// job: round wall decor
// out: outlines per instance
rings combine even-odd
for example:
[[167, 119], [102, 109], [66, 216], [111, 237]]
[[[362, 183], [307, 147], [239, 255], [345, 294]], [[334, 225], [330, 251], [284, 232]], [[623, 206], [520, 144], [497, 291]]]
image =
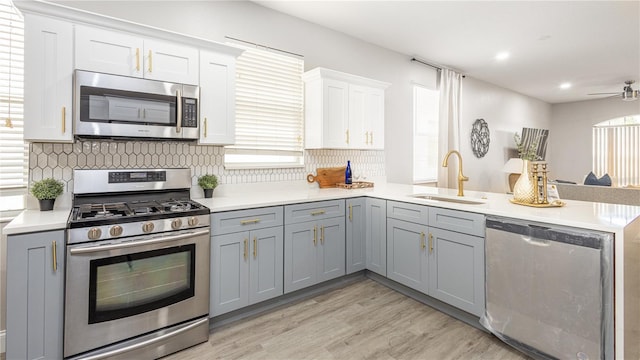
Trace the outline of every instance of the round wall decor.
[[489, 149], [490, 139], [490, 133], [487, 122], [483, 119], [477, 119], [474, 123], [472, 127], [471, 136], [471, 142], [472, 150], [474, 154], [477, 158], [482, 158], [487, 153]]

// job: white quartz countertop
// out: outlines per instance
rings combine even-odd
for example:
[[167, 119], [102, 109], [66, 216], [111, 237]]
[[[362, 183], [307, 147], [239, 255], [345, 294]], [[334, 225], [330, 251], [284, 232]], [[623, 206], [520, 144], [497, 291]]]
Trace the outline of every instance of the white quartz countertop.
[[[426, 194], [441, 195], [455, 198], [457, 193], [456, 189], [451, 189], [388, 183], [376, 183], [374, 188], [348, 190], [335, 188], [321, 189], [315, 184], [310, 185], [298, 182], [281, 183], [242, 184], [223, 186], [216, 188], [213, 199], [196, 198], [193, 199], [210, 208], [212, 212], [218, 212], [328, 200], [366, 196], [390, 200], [506, 217], [611, 232], [620, 231], [640, 216], [640, 207], [633, 206], [565, 200], [566, 206], [558, 208], [537, 208], [518, 205], [508, 202], [512, 195], [471, 191], [465, 191], [465, 199], [478, 199], [483, 204], [465, 204], [450, 202], [419, 199], [411, 197], [412, 194]], [[25, 210], [3, 229], [3, 233], [7, 235], [60, 229], [65, 229], [71, 208], [61, 207], [51, 211]]]

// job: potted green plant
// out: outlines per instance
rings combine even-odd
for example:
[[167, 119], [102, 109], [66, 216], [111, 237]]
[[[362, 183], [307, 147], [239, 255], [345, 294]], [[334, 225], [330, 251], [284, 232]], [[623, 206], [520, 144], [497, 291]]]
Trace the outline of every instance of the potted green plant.
[[52, 178], [46, 178], [39, 181], [34, 182], [30, 190], [31, 194], [39, 200], [40, 211], [48, 211], [53, 209], [54, 203], [56, 198], [63, 193], [63, 183], [59, 181]]
[[205, 174], [205, 175], [200, 176], [198, 179], [198, 185], [204, 190], [204, 194], [205, 198], [211, 198], [213, 193], [213, 191], [218, 184], [218, 180], [216, 176], [216, 175]]

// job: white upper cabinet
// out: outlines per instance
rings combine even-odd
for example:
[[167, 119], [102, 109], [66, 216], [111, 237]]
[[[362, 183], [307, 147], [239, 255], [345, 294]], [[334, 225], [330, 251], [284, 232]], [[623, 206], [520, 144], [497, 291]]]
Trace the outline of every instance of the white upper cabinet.
[[75, 64], [77, 69], [127, 76], [141, 77], [156, 80], [188, 84], [198, 84], [199, 78], [199, 57], [197, 48], [160, 40], [145, 38], [123, 32], [108, 30], [81, 25], [76, 25], [75, 32], [76, 47], [75, 52]]
[[328, 148], [335, 149], [384, 149], [384, 91], [390, 84], [358, 76], [321, 68], [317, 68], [304, 74], [305, 88], [305, 148], [310, 149]]
[[200, 144], [215, 145], [230, 145], [235, 143], [235, 78], [236, 56], [203, 50], [200, 54]]
[[73, 25], [68, 22], [32, 14], [25, 14], [25, 33], [24, 120], [24, 140], [31, 141], [73, 142], [72, 116], [73, 38]]

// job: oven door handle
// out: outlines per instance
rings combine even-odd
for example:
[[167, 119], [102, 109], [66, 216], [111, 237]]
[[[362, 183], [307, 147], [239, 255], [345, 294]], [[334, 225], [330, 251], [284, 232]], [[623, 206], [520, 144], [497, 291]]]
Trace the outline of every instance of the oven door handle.
[[84, 360], [96, 360], [103, 359], [114, 356], [119, 355], [144, 347], [154, 344], [188, 331], [201, 325], [206, 322], [208, 323], [210, 319], [205, 318], [187, 326], [171, 332], [162, 335], [133, 345], [94, 355], [93, 356], [83, 357]]
[[195, 237], [209, 234], [209, 230], [205, 230], [196, 232], [178, 235], [138, 241], [134, 241], [123, 243], [105, 245], [101, 246], [97, 246], [78, 248], [74, 248], [70, 249], [70, 254], [73, 255], [83, 254], [95, 252], [99, 252], [134, 247], [172, 241], [180, 240], [192, 237]]

